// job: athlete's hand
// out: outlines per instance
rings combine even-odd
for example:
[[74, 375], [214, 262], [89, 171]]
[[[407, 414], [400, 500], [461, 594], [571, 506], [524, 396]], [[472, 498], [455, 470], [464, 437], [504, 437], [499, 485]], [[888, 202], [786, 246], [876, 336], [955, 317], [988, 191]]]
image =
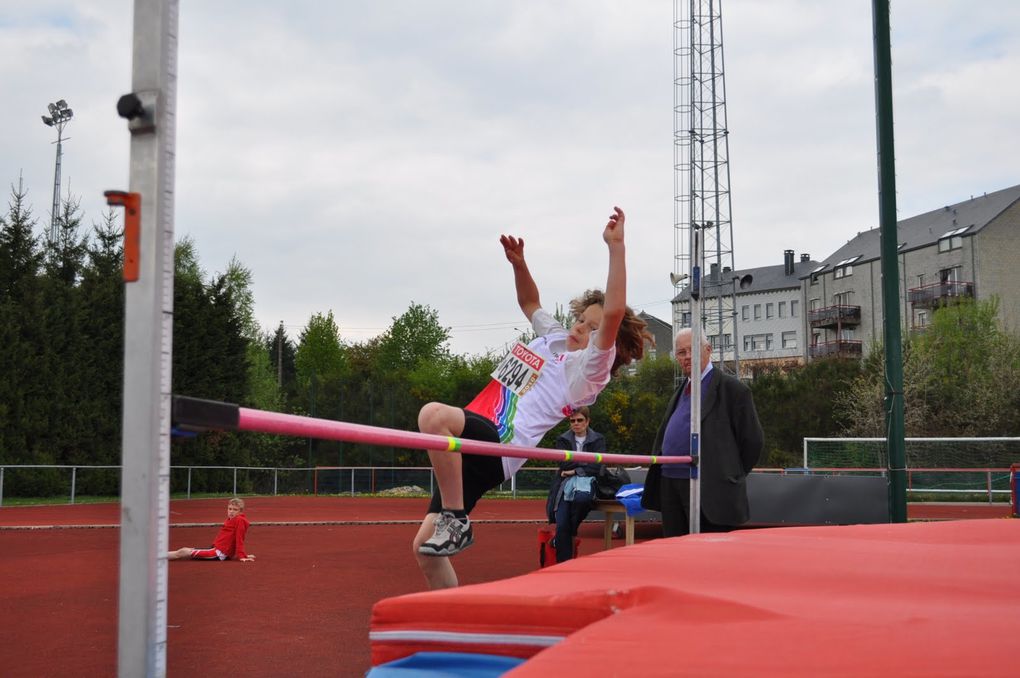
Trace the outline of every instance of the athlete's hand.
[[616, 243], [623, 243], [624, 239], [624, 235], [625, 213], [618, 207], [614, 207], [614, 214], [610, 216], [603, 233], [603, 239], [609, 245]]
[[242, 562], [254, 562], [255, 560], [255, 556], [254, 554], [250, 554], [243, 558], [239, 560]]
[[504, 249], [505, 255], [508, 261], [514, 266], [520, 266], [525, 264], [524, 251], [524, 242], [523, 237], [519, 239], [513, 236], [501, 235], [500, 241]]

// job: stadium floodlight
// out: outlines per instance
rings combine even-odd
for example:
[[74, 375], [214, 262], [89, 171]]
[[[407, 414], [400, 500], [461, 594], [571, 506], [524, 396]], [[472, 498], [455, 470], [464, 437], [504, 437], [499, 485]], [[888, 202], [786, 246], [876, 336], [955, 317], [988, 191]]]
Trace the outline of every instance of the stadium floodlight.
[[58, 237], [56, 225], [59, 212], [60, 181], [61, 169], [63, 133], [64, 126], [73, 118], [73, 110], [69, 108], [65, 100], [60, 99], [54, 103], [48, 103], [47, 108], [50, 116], [42, 116], [42, 120], [45, 125], [56, 128], [57, 132], [54, 186], [50, 230], [49, 236], [52, 243]]

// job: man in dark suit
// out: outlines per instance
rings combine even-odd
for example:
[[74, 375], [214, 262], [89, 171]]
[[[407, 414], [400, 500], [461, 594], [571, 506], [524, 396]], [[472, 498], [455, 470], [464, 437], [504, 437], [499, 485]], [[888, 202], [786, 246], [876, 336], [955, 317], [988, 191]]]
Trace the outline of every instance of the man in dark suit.
[[[737, 379], [714, 368], [710, 361], [711, 347], [702, 335], [701, 416], [701, 453], [699, 466], [701, 482], [701, 532], [724, 532], [744, 523], [750, 518], [746, 478], [758, 461], [763, 448], [763, 433], [749, 388]], [[690, 470], [682, 465], [656, 465], [651, 466], [646, 478], [642, 499], [642, 507], [662, 512], [663, 533], [665, 537], [686, 535], [689, 531]], [[692, 332], [688, 327], [679, 331], [675, 340], [675, 355], [687, 377], [671, 398], [653, 446], [653, 454], [674, 455], [690, 455], [691, 410], [690, 385]]]

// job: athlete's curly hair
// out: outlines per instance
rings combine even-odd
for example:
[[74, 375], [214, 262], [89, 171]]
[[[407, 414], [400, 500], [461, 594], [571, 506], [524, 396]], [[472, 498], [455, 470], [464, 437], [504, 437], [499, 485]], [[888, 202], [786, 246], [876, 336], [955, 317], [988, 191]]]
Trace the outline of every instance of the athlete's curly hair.
[[[611, 372], [614, 376], [619, 368], [643, 357], [645, 341], [654, 346], [655, 342], [654, 336], [647, 330], [647, 323], [635, 314], [630, 307], [626, 305], [624, 317], [619, 328], [615, 342], [616, 353]], [[605, 294], [600, 289], [590, 289], [570, 302], [570, 311], [575, 321], [580, 321], [582, 313], [590, 306], [596, 304], [604, 307], [605, 301]]]

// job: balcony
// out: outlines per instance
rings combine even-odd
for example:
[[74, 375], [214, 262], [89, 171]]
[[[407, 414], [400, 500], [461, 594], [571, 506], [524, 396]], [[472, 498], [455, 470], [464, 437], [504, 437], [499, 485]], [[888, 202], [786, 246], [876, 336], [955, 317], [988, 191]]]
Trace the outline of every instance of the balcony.
[[860, 324], [861, 318], [861, 307], [849, 305], [836, 305], [823, 308], [809, 310], [809, 322], [812, 328], [830, 328], [835, 329], [839, 327], [854, 326]]
[[809, 347], [809, 354], [811, 358], [860, 358], [862, 355], [862, 340], [834, 340], [813, 345]]
[[916, 308], [939, 308], [952, 303], [956, 303], [963, 299], [974, 299], [974, 282], [947, 281], [910, 289], [908, 293], [909, 302]]

